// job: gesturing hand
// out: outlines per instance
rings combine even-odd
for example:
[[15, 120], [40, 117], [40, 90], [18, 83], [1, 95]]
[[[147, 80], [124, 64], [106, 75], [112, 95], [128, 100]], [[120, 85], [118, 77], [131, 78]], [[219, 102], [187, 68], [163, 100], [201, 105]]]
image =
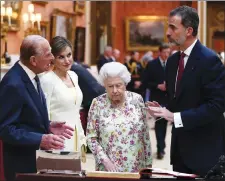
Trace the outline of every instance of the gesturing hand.
[[149, 107], [149, 111], [155, 116], [153, 117], [161, 117], [167, 120], [167, 121], [174, 122], [174, 117], [173, 113], [168, 110], [164, 107]]
[[111, 159], [105, 159], [103, 162], [103, 164], [105, 167], [107, 171], [112, 172], [119, 172], [118, 168], [109, 160]]
[[66, 138], [70, 139], [73, 134], [74, 129], [71, 127], [65, 124], [65, 122], [53, 121], [50, 124], [50, 132], [56, 135], [60, 135]]
[[63, 136], [61, 136], [50, 134], [44, 134], [42, 137], [41, 144], [40, 142], [40, 147], [45, 150], [59, 149], [63, 149], [64, 147], [64, 140]]
[[151, 102], [146, 102], [145, 104], [147, 108], [148, 106], [148, 111], [151, 116], [155, 118], [158, 117], [154, 115], [155, 112], [151, 110], [153, 109], [149, 109], [152, 107], [159, 108], [161, 107], [159, 103], [155, 101]]

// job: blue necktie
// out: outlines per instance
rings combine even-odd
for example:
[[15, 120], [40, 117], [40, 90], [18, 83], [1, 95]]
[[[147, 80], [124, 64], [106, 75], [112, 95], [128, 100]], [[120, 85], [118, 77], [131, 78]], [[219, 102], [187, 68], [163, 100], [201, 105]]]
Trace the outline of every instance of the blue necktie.
[[43, 105], [46, 105], [46, 101], [44, 95], [44, 94], [41, 87], [39, 78], [36, 74], [35, 78], [34, 78], [37, 84], [37, 90], [40, 98]]

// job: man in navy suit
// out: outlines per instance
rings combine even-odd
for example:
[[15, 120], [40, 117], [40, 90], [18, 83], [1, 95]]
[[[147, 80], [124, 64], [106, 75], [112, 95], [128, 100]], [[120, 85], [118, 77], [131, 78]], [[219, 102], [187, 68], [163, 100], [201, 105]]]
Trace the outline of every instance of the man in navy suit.
[[112, 47], [110, 46], [106, 46], [104, 50], [104, 54], [100, 56], [100, 58], [97, 64], [98, 70], [99, 72], [101, 68], [105, 63], [113, 62], [111, 61], [113, 61], [111, 57], [112, 55]]
[[171, 163], [175, 171], [197, 174], [201, 176], [205, 176], [207, 172], [218, 162], [220, 156], [225, 153], [225, 125], [224, 127], [225, 120], [223, 114], [225, 110], [225, 70], [224, 66], [221, 62], [216, 53], [201, 44], [197, 38], [199, 19], [198, 15], [195, 9], [187, 6], [181, 6], [171, 11], [168, 20], [168, 25], [167, 36], [170, 42], [180, 47], [180, 51], [172, 55], [167, 61], [166, 76], [166, 87], [169, 99], [169, 104], [167, 108], [163, 108], [156, 102], [149, 103], [149, 111], [151, 115], [158, 117], [162, 117], [169, 121], [174, 123], [172, 131], [171, 154]]
[[45, 99], [37, 74], [41, 73], [49, 69], [50, 64], [54, 57], [51, 52], [51, 48], [47, 40], [40, 36], [36, 35], [31, 35], [24, 39], [20, 48], [20, 59], [7, 73], [3, 78], [0, 84], [0, 138], [3, 142], [3, 154], [4, 172], [6, 179], [11, 181], [15, 179], [16, 173], [36, 173], [36, 150], [41, 149], [49, 150], [54, 149], [62, 149], [64, 146], [64, 137], [70, 138], [72, 134], [73, 129], [67, 126], [63, 123], [50, 123], [48, 117]]
[[[156, 101], [162, 106], [166, 106], [168, 102], [168, 98], [167, 97], [165, 80], [166, 80], [165, 74], [166, 64], [168, 58], [170, 54], [170, 46], [166, 43], [164, 43], [159, 46], [159, 57], [152, 61], [148, 63], [146, 68], [144, 72], [143, 81], [142, 79], [141, 89], [146, 90], [144, 89], [149, 88], [151, 92], [150, 100], [152, 101]], [[157, 159], [161, 159], [163, 158], [165, 153], [164, 150], [166, 145], [165, 142], [166, 133], [167, 125], [167, 120], [163, 119], [161, 119], [155, 122], [155, 131], [157, 143]]]

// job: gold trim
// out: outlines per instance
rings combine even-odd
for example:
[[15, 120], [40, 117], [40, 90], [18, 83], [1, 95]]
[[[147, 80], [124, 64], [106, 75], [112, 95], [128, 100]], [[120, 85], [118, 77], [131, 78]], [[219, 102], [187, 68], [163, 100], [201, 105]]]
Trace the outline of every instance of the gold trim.
[[161, 16], [130, 16], [132, 17], [127, 17], [125, 21], [126, 41], [126, 49], [129, 51], [139, 50], [140, 51], [147, 51], [149, 50], [156, 51], [158, 50], [158, 46], [138, 46], [134, 47], [133, 45], [133, 48], [130, 44], [129, 35], [130, 34], [129, 29], [129, 23], [131, 20], [138, 21], [140, 22], [149, 20], [158, 21], [163, 21], [165, 23], [164, 34], [164, 41], [166, 41], [166, 37], [167, 25], [168, 27], [167, 22], [167, 17]]
[[75, 140], [74, 149], [76, 153], [78, 150], [78, 138], [77, 129], [75, 125], [74, 136], [74, 142]]

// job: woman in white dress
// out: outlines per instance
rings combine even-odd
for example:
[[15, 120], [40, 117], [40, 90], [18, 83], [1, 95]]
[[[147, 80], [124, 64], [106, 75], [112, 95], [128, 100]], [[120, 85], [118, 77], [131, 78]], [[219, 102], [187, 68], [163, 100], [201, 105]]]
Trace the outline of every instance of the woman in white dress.
[[79, 110], [82, 102], [83, 96], [78, 84], [78, 76], [72, 71], [70, 69], [73, 63], [72, 50], [72, 46], [70, 42], [63, 37], [57, 36], [50, 42], [52, 49], [52, 53], [55, 58], [53, 63], [54, 65], [53, 70], [48, 72], [40, 77], [42, 88], [44, 92], [46, 99], [49, 116], [50, 121], [65, 121], [69, 125], [76, 129], [71, 139], [65, 139], [65, 148], [60, 151], [69, 152], [80, 152], [86, 148], [86, 141], [80, 118]]

